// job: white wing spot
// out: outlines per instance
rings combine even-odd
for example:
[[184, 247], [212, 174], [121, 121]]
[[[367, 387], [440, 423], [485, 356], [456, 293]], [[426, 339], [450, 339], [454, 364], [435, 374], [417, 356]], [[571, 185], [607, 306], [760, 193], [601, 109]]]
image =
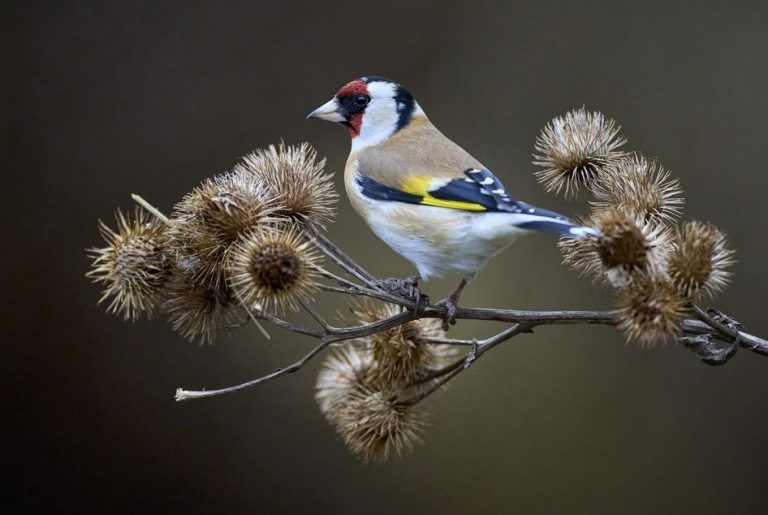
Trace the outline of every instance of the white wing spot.
[[535, 211], [535, 209], [533, 208], [529, 208], [528, 211], [528, 213], [534, 213]]
[[494, 183], [494, 182], [493, 178], [488, 177], [486, 178], [481, 180], [480, 183], [482, 185], [490, 185]]

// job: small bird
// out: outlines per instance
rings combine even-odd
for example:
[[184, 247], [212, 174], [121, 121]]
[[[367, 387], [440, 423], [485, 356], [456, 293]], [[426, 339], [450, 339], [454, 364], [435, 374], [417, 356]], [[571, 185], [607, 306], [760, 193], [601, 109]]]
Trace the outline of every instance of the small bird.
[[576, 238], [595, 233], [592, 229], [573, 224], [567, 217], [514, 199], [496, 176], [462, 148], [442, 134], [430, 121], [411, 93], [394, 81], [379, 76], [366, 76], [343, 85], [331, 100], [310, 113], [308, 117], [340, 123], [346, 127], [351, 138], [351, 150], [345, 168], [345, 187], [351, 203], [377, 236], [416, 267], [418, 275], [408, 279], [418, 292], [418, 281], [457, 272], [463, 276], [459, 285], [442, 303], [446, 310], [444, 326], [454, 323], [459, 297], [465, 286], [489, 260], [524, 234], [533, 231], [549, 232]]

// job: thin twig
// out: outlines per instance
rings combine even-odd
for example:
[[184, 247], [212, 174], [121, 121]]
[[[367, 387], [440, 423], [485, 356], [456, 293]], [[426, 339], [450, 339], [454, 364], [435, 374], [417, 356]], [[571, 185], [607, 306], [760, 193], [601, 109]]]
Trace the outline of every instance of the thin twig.
[[216, 390], [210, 390], [194, 391], [178, 388], [175, 397], [175, 401], [183, 401], [226, 394], [276, 379], [284, 375], [295, 372], [300, 369], [316, 355], [326, 348], [332, 342], [321, 339], [321, 342], [303, 357], [299, 360], [284, 368], [275, 371], [271, 373], [248, 382], [234, 386]]
[[131, 194], [131, 198], [138, 204], [150, 213], [160, 220], [166, 224], [170, 224], [170, 219], [166, 216], [158, 209], [147, 201], [144, 198], [137, 194]]
[[334, 292], [354, 296], [363, 296], [383, 301], [413, 310], [414, 306], [414, 300], [406, 299], [392, 295], [381, 290], [375, 290], [356, 285], [347, 288], [324, 284], [319, 284], [318, 288], [324, 291]]
[[327, 332], [333, 329], [321, 315], [310, 305], [306, 302], [300, 299], [299, 303], [305, 311], [307, 311], [323, 329]]
[[234, 291], [237, 298], [240, 303], [241, 307], [245, 310], [249, 318], [252, 322], [258, 329], [266, 338], [268, 340], [272, 340], [270, 335], [263, 326], [254, 316], [249, 308], [246, 304], [237, 290], [235, 289]]
[[533, 324], [516, 323], [510, 327], [491, 337], [476, 343], [476, 347], [467, 356], [463, 357], [447, 367], [443, 368], [443, 375], [434, 381], [429, 387], [419, 391], [414, 395], [402, 401], [398, 401], [398, 405], [411, 406], [416, 404], [435, 392], [461, 372], [469, 368], [469, 366], [486, 352], [501, 343], [508, 340], [521, 333], [532, 330]]
[[320, 231], [311, 226], [308, 230], [315, 244], [338, 265], [343, 269], [360, 280], [371, 287], [375, 284], [376, 279], [352, 259], [330, 240]]
[[695, 316], [700, 320], [716, 330], [725, 336], [732, 338], [736, 337], [738, 335], [738, 331], [722, 324], [713, 318], [698, 306], [696, 305], [692, 305], [692, 310]]
[[300, 334], [317, 338], [321, 338], [326, 335], [325, 331], [308, 328], [287, 321], [266, 313], [260, 313], [259, 317], [267, 321], [276, 326], [298, 334]]
[[468, 346], [473, 345], [477, 343], [477, 339], [453, 339], [449, 338], [427, 337], [422, 337], [421, 340], [426, 343], [438, 345]]
[[319, 266], [314, 267], [318, 273], [326, 278], [331, 280], [347, 288], [359, 288], [359, 285], [335, 274]]
[[356, 338], [382, 331], [401, 325], [406, 322], [415, 319], [410, 312], [403, 312], [396, 315], [371, 323], [355, 326], [338, 328], [330, 326], [322, 331], [317, 331], [301, 327], [275, 317], [264, 314], [263, 318], [275, 324], [295, 332], [321, 338], [321, 345], [297, 362], [285, 368], [239, 385], [218, 390], [206, 391], [192, 391], [177, 389], [176, 400], [185, 400], [206, 397], [228, 393], [239, 390], [294, 372], [300, 368], [329, 344], [337, 342]]
[[742, 347], [761, 355], [768, 356], [768, 342], [766, 340], [736, 328], [727, 326], [716, 320], [705, 311], [698, 306], [694, 305], [693, 312], [696, 317], [707, 326], [715, 329], [718, 334], [714, 334], [713, 336], [728, 343], [732, 343], [736, 342]]

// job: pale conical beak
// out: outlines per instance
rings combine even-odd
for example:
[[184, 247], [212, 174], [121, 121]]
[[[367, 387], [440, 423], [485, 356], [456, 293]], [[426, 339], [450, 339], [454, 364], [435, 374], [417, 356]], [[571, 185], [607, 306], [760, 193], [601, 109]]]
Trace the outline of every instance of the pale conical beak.
[[339, 104], [335, 97], [329, 101], [310, 113], [306, 118], [315, 118], [335, 122], [342, 122], [346, 121], [345, 117], [341, 113]]

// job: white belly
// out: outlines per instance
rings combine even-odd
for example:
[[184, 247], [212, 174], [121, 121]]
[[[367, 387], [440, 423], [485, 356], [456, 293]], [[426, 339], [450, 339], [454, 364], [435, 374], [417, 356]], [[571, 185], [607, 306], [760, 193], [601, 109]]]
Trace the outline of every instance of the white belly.
[[527, 232], [513, 226], [510, 222], [509, 213], [489, 212], [468, 212], [447, 208], [409, 204], [400, 202], [372, 200], [362, 195], [357, 185], [348, 183], [347, 190], [353, 205], [366, 221], [376, 235], [398, 253], [415, 265], [423, 279], [442, 276], [447, 273], [460, 273], [469, 280], [484, 266], [489, 258], [497, 254], [509, 245], [519, 236]]

